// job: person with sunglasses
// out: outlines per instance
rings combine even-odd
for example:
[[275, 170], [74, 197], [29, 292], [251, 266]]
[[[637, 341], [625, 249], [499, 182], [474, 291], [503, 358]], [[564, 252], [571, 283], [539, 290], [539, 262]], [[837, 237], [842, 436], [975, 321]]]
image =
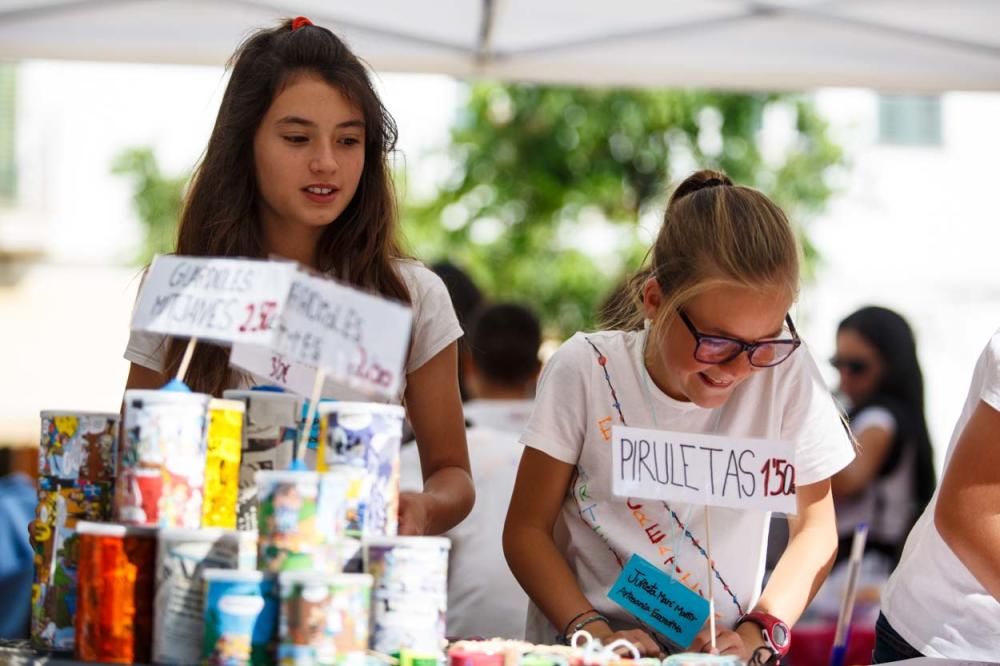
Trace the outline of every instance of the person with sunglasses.
[[846, 561], [855, 527], [862, 522], [869, 524], [864, 571], [871, 584], [883, 583], [896, 564], [906, 536], [936, 489], [932, 447], [924, 414], [923, 380], [911, 327], [901, 315], [884, 307], [868, 306], [854, 312], [841, 321], [837, 330], [835, 355], [830, 362], [839, 372], [839, 393], [846, 403], [850, 427], [859, 444], [858, 454], [854, 461], [832, 479], [840, 542], [838, 565]]
[[[785, 213], [759, 191], [733, 184], [725, 174], [707, 170], [695, 173], [677, 187], [669, 202], [648, 269], [640, 272], [626, 290], [623, 311], [608, 331], [574, 334], [546, 364], [537, 390], [535, 408], [520, 441], [525, 445], [505, 527], [504, 548], [511, 569], [530, 597], [526, 639], [540, 643], [566, 639], [580, 627], [606, 643], [619, 638], [630, 640], [644, 655], [658, 655], [669, 650], [708, 652], [712, 641], [706, 626], [688, 646], [671, 646], [664, 637], [635, 620], [607, 597], [630, 555], [638, 554], [704, 597], [711, 566], [714, 582], [718, 651], [745, 662], [762, 649], [781, 656], [789, 646], [789, 629], [803, 612], [831, 566], [838, 541], [829, 478], [849, 463], [855, 452], [832, 398], [789, 313], [799, 282], [798, 245]], [[747, 438], [783, 439], [795, 443], [797, 515], [792, 517], [788, 548], [762, 592], [769, 514], [763, 511], [712, 509], [712, 563], [700, 545], [706, 540], [704, 506], [616, 497], [611, 490], [611, 428], [616, 425]]]

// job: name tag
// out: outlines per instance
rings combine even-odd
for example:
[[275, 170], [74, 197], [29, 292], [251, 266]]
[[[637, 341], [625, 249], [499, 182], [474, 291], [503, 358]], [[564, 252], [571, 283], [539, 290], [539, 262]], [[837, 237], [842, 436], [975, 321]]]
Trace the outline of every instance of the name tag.
[[629, 560], [608, 594], [608, 598], [643, 623], [660, 634], [681, 649], [687, 648], [704, 625], [709, 615], [709, 602], [635, 553]]

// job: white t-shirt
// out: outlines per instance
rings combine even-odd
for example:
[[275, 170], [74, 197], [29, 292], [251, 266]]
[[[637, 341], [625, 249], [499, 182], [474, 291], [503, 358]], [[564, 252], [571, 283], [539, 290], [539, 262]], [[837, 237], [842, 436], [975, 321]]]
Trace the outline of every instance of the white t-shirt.
[[[463, 334], [446, 287], [438, 276], [418, 261], [405, 259], [399, 259], [396, 265], [402, 278], [410, 293], [413, 316], [412, 330], [405, 371], [395, 403], [400, 404], [406, 387], [406, 375], [419, 368]], [[167, 337], [158, 334], [132, 331], [124, 356], [127, 360], [152, 370], [163, 371]], [[323, 397], [345, 400], [370, 400], [359, 393], [353, 393], [329, 383], [323, 389]], [[243, 389], [250, 388], [258, 383], [253, 376], [247, 373], [240, 373], [240, 383], [230, 388]]]
[[[707, 593], [707, 561], [694, 540], [705, 543], [703, 507], [662, 502], [619, 498], [611, 493], [610, 427], [623, 421], [629, 426], [753, 438], [785, 439], [795, 442], [797, 484], [809, 484], [828, 478], [849, 463], [855, 454], [832, 397], [805, 345], [780, 366], [756, 372], [737, 387], [723, 408], [707, 409], [668, 397], [649, 379], [642, 356], [646, 332], [612, 331], [572, 336], [547, 363], [539, 383], [534, 413], [520, 442], [576, 467], [576, 473], [557, 522], [554, 538], [589, 602], [618, 628], [634, 627], [637, 623], [606, 596], [628, 558], [635, 552], [703, 596]], [[715, 603], [721, 627], [732, 627], [739, 617], [754, 606], [761, 590], [770, 513], [715, 508], [711, 512]], [[529, 608], [526, 637], [528, 641], [552, 642], [560, 633], [533, 604]]]
[[[467, 431], [471, 469], [476, 492], [475, 507], [466, 519], [444, 535], [452, 540], [449, 563], [447, 635], [460, 638], [478, 637], [520, 639], [524, 633], [524, 619], [528, 603], [527, 596], [509, 569], [502, 550], [502, 531], [523, 447], [516, 441], [531, 412], [532, 402], [528, 400], [476, 400], [464, 404], [465, 416], [472, 425]], [[417, 446], [404, 446], [401, 465], [401, 489], [418, 491], [423, 488]]]
[[[991, 661], [1000, 656], [1000, 602], [985, 589], [943, 540], [934, 523], [934, 515], [938, 497], [937, 491], [907, 538], [899, 564], [883, 591], [882, 610], [894, 630], [917, 650], [929, 657]], [[956, 444], [980, 400], [1000, 412], [1000, 331], [996, 331], [978, 360], [964, 408], [954, 430], [946, 457], [945, 474]]]
[[[887, 474], [878, 474], [861, 490], [851, 497], [836, 499], [835, 504], [837, 513], [838, 533], [842, 539], [852, 536], [858, 524], [868, 523], [868, 544], [880, 543], [886, 546], [897, 546], [903, 543], [915, 519], [917, 502], [914, 475], [916, 460], [915, 441], [903, 440], [886, 455], [897, 457], [893, 469]], [[851, 429], [859, 438], [866, 429], [877, 428], [887, 431], [894, 440], [899, 426], [889, 409], [879, 406], [863, 408], [851, 421]], [[884, 554], [892, 569], [895, 559]]]

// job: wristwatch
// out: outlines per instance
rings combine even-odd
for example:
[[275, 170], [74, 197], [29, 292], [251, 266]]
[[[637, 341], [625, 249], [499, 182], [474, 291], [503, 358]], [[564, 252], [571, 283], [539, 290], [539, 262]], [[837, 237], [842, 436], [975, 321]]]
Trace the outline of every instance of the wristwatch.
[[774, 616], [762, 611], [752, 611], [742, 616], [738, 622], [737, 626], [745, 622], [750, 622], [760, 627], [765, 644], [779, 656], [785, 656], [789, 650], [791, 639], [791, 631], [787, 624]]

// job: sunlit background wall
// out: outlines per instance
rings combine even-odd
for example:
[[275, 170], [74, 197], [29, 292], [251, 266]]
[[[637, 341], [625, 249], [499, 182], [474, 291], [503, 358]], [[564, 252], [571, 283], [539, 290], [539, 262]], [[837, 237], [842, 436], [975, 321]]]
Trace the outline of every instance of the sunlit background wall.
[[[150, 147], [164, 175], [184, 176], [197, 161], [207, 139], [226, 79], [221, 68], [30, 61], [2, 65], [0, 108], [0, 351], [3, 361], [0, 445], [28, 445], [36, 440], [40, 408], [118, 409], [128, 365], [122, 358], [140, 267], [135, 261], [144, 241], [133, 200], [134, 184], [127, 175], [111, 173], [116, 158], [131, 147]], [[892, 97], [857, 89], [824, 89], [808, 93], [845, 157], [824, 210], [803, 223], [819, 257], [794, 313], [802, 333], [819, 360], [831, 356], [837, 321], [863, 304], [885, 305], [901, 312], [914, 325], [925, 375], [929, 425], [940, 462], [982, 344], [1000, 324], [1000, 237], [995, 189], [995, 157], [1000, 151], [1000, 95], [976, 93]], [[379, 78], [384, 101], [399, 123], [401, 148], [397, 163], [401, 198], [412, 200], [430, 199], [449, 177], [448, 133], [468, 93], [467, 85], [444, 76], [392, 74]], [[599, 259], [615, 238], [616, 228], [588, 218], [575, 244]], [[782, 111], [779, 106], [762, 118], [758, 136], [763, 151], [782, 149]], [[655, 216], [643, 222], [648, 237], [655, 228]]]

